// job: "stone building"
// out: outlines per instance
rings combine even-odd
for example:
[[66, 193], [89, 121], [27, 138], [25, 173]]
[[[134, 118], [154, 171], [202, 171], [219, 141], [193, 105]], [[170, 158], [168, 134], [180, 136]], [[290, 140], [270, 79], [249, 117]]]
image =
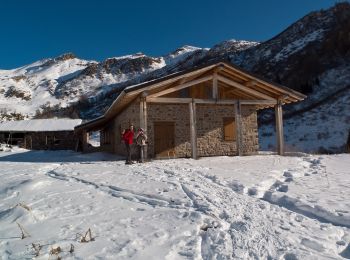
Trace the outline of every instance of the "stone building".
[[82, 123], [82, 119], [34, 119], [32, 120], [8, 121], [0, 122], [0, 143], [4, 143], [12, 145], [17, 145], [20, 147], [32, 150], [77, 150], [78, 138], [74, 131], [74, 127]]
[[246, 155], [255, 154], [259, 151], [258, 139], [257, 110], [275, 106], [278, 150], [279, 155], [284, 153], [283, 138], [282, 105], [303, 100], [305, 95], [290, 89], [261, 79], [227, 62], [215, 63], [172, 74], [158, 79], [125, 88], [119, 95], [103, 116], [78, 126], [74, 129], [80, 136], [82, 143], [83, 151], [89, 152], [88, 141], [89, 132], [100, 131], [100, 150], [116, 153], [121, 155], [125, 154], [125, 147], [121, 139], [121, 130], [128, 128], [132, 122], [136, 129], [140, 127], [146, 130], [148, 136], [147, 157], [152, 158], [193, 157], [228, 155]]

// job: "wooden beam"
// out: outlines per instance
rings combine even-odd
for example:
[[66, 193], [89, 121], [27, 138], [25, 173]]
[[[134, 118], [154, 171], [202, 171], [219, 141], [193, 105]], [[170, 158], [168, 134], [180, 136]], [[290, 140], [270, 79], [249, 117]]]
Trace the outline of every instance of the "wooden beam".
[[190, 124], [191, 142], [191, 152], [193, 160], [198, 158], [197, 151], [197, 142], [196, 123], [196, 106], [195, 102], [191, 102], [192, 103], [189, 103], [190, 120]]
[[212, 98], [214, 99], [218, 99], [218, 76], [216, 71], [215, 70], [213, 77], [212, 92]]
[[235, 110], [235, 115], [236, 133], [236, 138], [237, 154], [238, 156], [242, 156], [243, 155], [242, 138], [242, 132], [241, 113], [241, 104], [239, 100], [236, 100], [234, 108]]
[[248, 87], [254, 87], [256, 85], [256, 81], [252, 80], [249, 81], [245, 83], [247, 84], [244, 84]]
[[268, 91], [274, 91], [272, 90], [278, 91], [274, 93], [277, 93], [282, 94], [280, 93], [288, 94], [289, 96], [297, 101], [303, 100], [306, 96], [302, 97], [300, 97], [299, 93], [291, 89], [287, 90], [280, 87], [276, 86], [269, 82], [264, 81], [258, 78], [241, 71], [237, 69], [232, 67], [228, 67], [228, 66], [224, 64], [225, 68], [224, 71], [233, 75], [241, 77], [243, 79], [248, 80], [253, 80], [257, 83], [259, 83], [259, 87], [266, 86], [268, 89]]
[[277, 147], [277, 153], [280, 155], [284, 155], [284, 142], [283, 123], [283, 116], [282, 105], [282, 101], [279, 100], [277, 105], [275, 107], [276, 128]]
[[173, 98], [155, 97], [147, 97], [146, 100], [149, 103], [188, 103], [192, 102], [192, 98]]
[[[162, 86], [172, 83], [182, 78], [187, 78], [194, 75], [199, 75], [212, 69], [217, 65], [212, 65], [198, 70], [197, 70], [172, 78], [162, 81], [157, 83], [151, 84], [148, 86], [139, 90], [134, 90], [132, 93], [132, 95], [136, 95], [144, 91], [145, 91], [145, 89], [149, 91], [159, 87]], [[133, 85], [127, 88], [124, 90], [129, 91], [129, 89], [136, 88], [137, 86], [137, 85]], [[146, 83], [140, 83], [139, 85], [142, 85]]]
[[236, 88], [231, 88], [233, 87], [229, 86], [230, 89], [229, 90], [225, 89], [227, 87], [225, 86], [223, 90], [224, 91], [226, 92], [225, 99], [227, 99], [227, 95], [231, 95], [235, 96], [230, 99], [234, 99], [247, 100], [255, 99], [257, 98], [253, 96]]
[[[237, 99], [228, 100], [230, 99], [224, 100], [220, 100], [202, 99], [194, 99], [194, 102], [200, 104], [208, 104], [235, 105], [237, 101]], [[239, 100], [241, 105], [275, 105], [277, 104], [276, 100]]]
[[174, 87], [179, 86], [177, 85], [182, 85], [186, 83], [212, 74], [209, 69], [209, 71], [203, 71], [200, 73], [194, 74], [190, 76], [185, 77], [178, 79], [178, 80], [171, 83], [151, 90], [148, 95], [150, 96], [157, 93], [157, 92]]
[[193, 99], [194, 102], [198, 104], [220, 104], [225, 105], [234, 104], [234, 100], [222, 100], [206, 99]]
[[139, 113], [140, 119], [140, 123], [139, 121], [140, 128], [144, 128], [144, 105], [145, 99], [141, 97], [140, 100], [140, 115]]
[[219, 75], [218, 78], [221, 81], [225, 83], [241, 90], [247, 93], [249, 93], [257, 97], [268, 100], [274, 100], [273, 98], [269, 96], [252, 89], [245, 86], [241, 84], [224, 77]]
[[241, 74], [235, 73], [229, 69], [225, 67], [223, 70], [223, 72], [224, 72], [234, 77], [241, 79], [243, 81], [247, 80], [247, 77], [243, 75], [243, 77]]
[[240, 103], [243, 105], [266, 105], [264, 104], [269, 105], [275, 105], [278, 103], [274, 100], [240, 100]]
[[[146, 100], [149, 103], [191, 103], [192, 101], [199, 104], [215, 104], [228, 105], [232, 105], [236, 104], [237, 99], [226, 99], [222, 100], [208, 99], [202, 99], [182, 98], [175, 98], [155, 97], [147, 97]], [[240, 104], [243, 105], [276, 105], [278, 101], [274, 100], [240, 100]]]
[[214, 77], [211, 75], [207, 76], [205, 76], [205, 77], [190, 81], [183, 84], [181, 84], [177, 86], [170, 88], [164, 90], [151, 95], [148, 97], [157, 97], [165, 95], [182, 89], [185, 88], [201, 83], [207, 81], [211, 80]]

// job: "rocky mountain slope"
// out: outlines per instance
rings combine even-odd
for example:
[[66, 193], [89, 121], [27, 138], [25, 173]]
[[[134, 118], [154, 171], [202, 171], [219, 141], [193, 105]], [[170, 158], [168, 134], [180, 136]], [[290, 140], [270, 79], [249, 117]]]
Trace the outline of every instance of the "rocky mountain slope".
[[[270, 40], [261, 43], [231, 40], [220, 43], [209, 49], [189, 46], [184, 46], [166, 55], [159, 57], [151, 57], [140, 53], [119, 57], [110, 58], [102, 62], [81, 60], [69, 53], [53, 59], [47, 59], [13, 70], [0, 70], [0, 114], [6, 119], [26, 115], [30, 117], [36, 113], [45, 116], [68, 114], [90, 119], [101, 115], [125, 86], [149, 80], [211, 61], [216, 60], [227, 59], [245, 69], [263, 77], [307, 94], [308, 98], [304, 102], [285, 107], [286, 139], [293, 144], [290, 149], [300, 150], [337, 152], [344, 149], [349, 130], [350, 112], [350, 7], [350, 3], [339, 3], [330, 9], [310, 13]], [[268, 136], [273, 136], [273, 113], [268, 111], [260, 115], [261, 135], [266, 137], [261, 144], [263, 149], [272, 148], [275, 142]], [[337, 123], [339, 132], [336, 139], [330, 121]], [[308, 132], [308, 122], [315, 126], [312, 133]], [[302, 127], [297, 131], [291, 131], [298, 126]]]

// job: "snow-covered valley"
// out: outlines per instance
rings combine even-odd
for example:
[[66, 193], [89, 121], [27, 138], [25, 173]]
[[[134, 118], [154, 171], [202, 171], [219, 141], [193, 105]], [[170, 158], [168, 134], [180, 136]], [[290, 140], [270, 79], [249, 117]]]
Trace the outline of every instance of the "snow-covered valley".
[[[66, 151], [31, 151], [15, 149], [11, 152], [0, 152], [0, 254], [3, 259], [23, 259], [27, 258], [44, 259], [60, 257], [64, 259], [277, 259], [339, 259], [350, 258], [350, 155], [346, 154], [317, 156], [304, 154], [282, 157], [270, 154], [242, 157], [214, 157], [195, 160], [189, 159], [157, 160], [143, 164], [125, 165], [123, 160], [108, 154], [82, 154]], [[88, 236], [81, 242], [89, 227], [92, 233], [92, 241]], [[21, 228], [26, 238], [21, 239]]]

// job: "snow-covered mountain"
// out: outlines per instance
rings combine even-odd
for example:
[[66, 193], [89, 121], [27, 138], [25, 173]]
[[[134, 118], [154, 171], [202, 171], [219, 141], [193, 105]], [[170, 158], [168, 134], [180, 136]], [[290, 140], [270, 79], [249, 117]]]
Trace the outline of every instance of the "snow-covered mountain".
[[16, 112], [25, 115], [33, 116], [36, 110], [40, 108], [43, 104], [49, 103], [53, 105], [60, 104], [60, 106], [64, 107], [68, 105], [69, 99], [59, 99], [56, 94], [62, 83], [78, 75], [88, 66], [96, 63], [97, 62], [82, 60], [77, 58], [72, 54], [65, 54], [53, 59], [44, 59], [16, 69], [10, 70], [0, 70], [0, 110], [2, 115]]
[[[87, 100], [90, 108], [96, 105], [107, 107], [116, 94], [125, 86], [162, 76], [197, 65], [208, 60], [224, 56], [228, 53], [238, 53], [259, 43], [253, 42], [230, 40], [216, 45], [210, 49], [190, 46], [183, 46], [168, 54], [158, 57], [151, 57], [141, 53], [109, 58], [101, 62], [78, 59], [73, 53], [64, 54], [56, 58], [41, 60], [14, 70], [0, 70], [0, 110], [3, 118], [7, 118], [9, 114], [13, 113], [25, 115], [32, 118], [38, 110], [44, 110], [49, 107], [62, 108]], [[103, 114], [104, 107], [92, 114], [93, 109], [81, 116], [89, 118]], [[95, 102], [104, 99], [104, 102]]]
[[0, 109], [3, 119], [7, 114], [16, 113], [32, 117], [38, 109], [42, 109], [49, 106], [64, 108], [84, 98], [94, 100], [101, 95], [107, 95], [120, 90], [123, 83], [132, 81], [137, 82], [142, 81], [145, 76], [150, 76], [151, 72], [163, 69], [158, 75], [165, 74], [171, 70], [179, 70], [177, 67], [193, 53], [204, 53], [208, 50], [190, 46], [184, 46], [162, 57], [150, 57], [140, 53], [118, 57], [109, 58], [101, 62], [83, 60], [70, 53], [62, 55], [56, 58], [41, 60], [19, 68], [11, 70], [0, 70]]
[[[309, 152], [344, 152], [350, 132], [350, 3], [341, 3], [325, 11], [313, 12], [292, 25], [283, 32], [274, 38], [257, 46], [254, 52], [246, 53], [246, 58], [241, 66], [267, 78], [307, 94], [308, 98], [303, 102], [285, 107], [285, 136], [288, 150], [301, 150]], [[274, 130], [271, 124], [264, 124], [259, 134], [272, 137]], [[273, 113], [264, 113], [261, 117], [261, 123], [273, 123]], [[263, 149], [274, 146], [274, 140], [269, 140], [265, 138], [261, 138]]]
[[[39, 109], [46, 116], [52, 115], [52, 111], [58, 115], [66, 112], [65, 116], [78, 113], [81, 118], [89, 119], [99, 116], [107, 109], [121, 89], [129, 85], [149, 80], [211, 61], [227, 59], [245, 69], [263, 77], [307, 94], [308, 98], [299, 104], [287, 106], [285, 110], [287, 141], [292, 142], [291, 149], [303, 149], [307, 147], [309, 151], [340, 151], [344, 147], [349, 130], [350, 112], [350, 7], [350, 3], [340, 3], [329, 9], [310, 13], [293, 24], [272, 39], [261, 43], [244, 41], [230, 40], [214, 45], [211, 49], [188, 46], [184, 46], [168, 54], [158, 57], [151, 57], [141, 53], [119, 57], [110, 58], [100, 62], [82, 60], [71, 54], [65, 54], [56, 58], [42, 60], [14, 70], [0, 70], [0, 113], [4, 119], [18, 117], [18, 113], [32, 117]], [[273, 112], [264, 112], [260, 117], [262, 135], [268, 136], [273, 134]], [[260, 138], [266, 142], [260, 143], [264, 149], [274, 146], [267, 138]], [[338, 126], [337, 139], [331, 126], [335, 121]], [[312, 121], [313, 132], [307, 131]]]

